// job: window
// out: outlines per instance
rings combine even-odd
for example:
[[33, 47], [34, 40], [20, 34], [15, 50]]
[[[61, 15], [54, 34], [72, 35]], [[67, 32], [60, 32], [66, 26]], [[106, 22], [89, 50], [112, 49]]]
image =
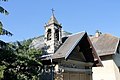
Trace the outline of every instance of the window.
[[59, 40], [59, 30], [57, 28], [55, 31], [55, 36], [56, 40]]
[[51, 40], [51, 29], [48, 29], [47, 34], [47, 40]]

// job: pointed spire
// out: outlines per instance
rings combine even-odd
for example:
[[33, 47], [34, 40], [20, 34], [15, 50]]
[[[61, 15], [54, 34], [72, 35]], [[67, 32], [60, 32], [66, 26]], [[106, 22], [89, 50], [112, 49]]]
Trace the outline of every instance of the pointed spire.
[[56, 23], [54, 24], [59, 24], [57, 20], [53, 14], [48, 22], [48, 24], [51, 24]]
[[57, 20], [54, 15], [54, 11], [55, 11], [52, 7], [51, 11], [52, 9], [52, 15], [50, 19], [47, 24], [47, 25], [52, 24], [54, 23], [59, 25], [58, 21]]

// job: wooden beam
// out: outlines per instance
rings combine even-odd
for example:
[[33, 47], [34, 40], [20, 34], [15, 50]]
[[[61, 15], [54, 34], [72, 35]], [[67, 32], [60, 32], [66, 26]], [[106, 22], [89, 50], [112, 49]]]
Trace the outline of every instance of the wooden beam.
[[97, 64], [95, 64], [100, 66], [103, 67], [103, 65], [100, 58], [97, 53], [89, 37], [87, 35], [87, 38], [89, 42], [92, 49], [93, 55], [95, 60], [96, 59], [100, 62]]
[[89, 62], [85, 62], [72, 60], [71, 60], [64, 61], [66, 60], [62, 61], [63, 64], [64, 62], [67, 63], [71, 64], [69, 63], [73, 64], [71, 63], [75, 64], [87, 66], [91, 66], [89, 67], [93, 66], [94, 63]]

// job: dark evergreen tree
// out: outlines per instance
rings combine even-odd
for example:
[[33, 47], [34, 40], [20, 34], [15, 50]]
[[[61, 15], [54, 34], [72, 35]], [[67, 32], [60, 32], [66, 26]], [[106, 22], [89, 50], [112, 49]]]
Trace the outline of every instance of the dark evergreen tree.
[[[29, 48], [29, 44], [30, 44], [32, 40], [28, 40], [23, 42], [24, 43], [17, 42], [17, 44], [15, 45], [9, 43], [5, 43], [5, 42], [0, 40], [0, 80], [40, 80], [40, 76], [39, 78], [41, 71], [42, 65], [39, 58], [41, 56], [42, 52], [40, 50], [32, 49]], [[12, 33], [4, 29], [3, 26], [2, 22], [0, 20], [0, 35], [8, 35], [12, 36]], [[7, 10], [5, 10], [1, 5], [0, 8], [0, 13], [7, 15], [9, 14]], [[2, 1], [5, 2], [9, 0], [0, 0], [2, 3]]]
[[[0, 22], [0, 35], [8, 35], [12, 36], [13, 34], [5, 29], [4, 30], [3, 25], [1, 21]], [[0, 8], [0, 13], [7, 15], [9, 14], [7, 10], [5, 10], [1, 5]], [[5, 2], [9, 0], [0, 0], [0, 1], [4, 1]]]
[[31, 41], [26, 41], [21, 44], [20, 42], [17, 42], [17, 45], [8, 44], [4, 43], [9, 47], [7, 49], [7, 47], [1, 51], [3, 52], [1, 54], [0, 52], [1, 57], [0, 55], [0, 64], [1, 62], [0, 67], [1, 65], [0, 71], [1, 73], [0, 78], [3, 80], [40, 80], [40, 75], [42, 67], [42, 65], [39, 58], [41, 55], [42, 54], [40, 50], [32, 49], [29, 48], [29, 45]]

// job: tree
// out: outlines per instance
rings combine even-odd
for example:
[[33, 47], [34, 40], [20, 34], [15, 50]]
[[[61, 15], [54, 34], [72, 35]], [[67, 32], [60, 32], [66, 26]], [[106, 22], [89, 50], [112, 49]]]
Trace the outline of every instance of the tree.
[[[40, 50], [32, 49], [29, 48], [29, 44], [30, 44], [32, 40], [28, 40], [23, 42], [24, 43], [17, 42], [17, 45], [9, 44], [11, 43], [5, 43], [5, 42], [0, 40], [0, 80], [40, 80], [40, 74], [42, 65], [39, 59], [40, 55], [41, 57], [42, 52]], [[3, 26], [2, 22], [0, 20], [0, 35], [8, 35], [12, 36], [12, 33], [4, 29]], [[7, 10], [6, 10], [2, 7], [0, 5], [0, 13], [7, 15], [9, 14]], [[0, 1], [4, 1], [5, 2], [9, 0], [0, 0]]]
[[3, 80], [40, 80], [40, 75], [42, 67], [42, 65], [39, 58], [42, 54], [41, 50], [31, 49], [29, 47], [30, 42], [31, 44], [31, 40], [27, 40], [27, 41], [22, 42], [24, 43], [17, 42], [17, 45], [9, 44], [4, 43], [9, 47], [4, 49], [3, 49], [2, 53], [0, 53], [1, 56], [0, 57], [1, 74], [0, 79]]
[[[4, 29], [3, 26], [2, 22], [0, 20], [0, 35], [8, 35], [12, 36], [13, 34], [10, 32]], [[9, 14], [7, 10], [5, 10], [1, 5], [0, 8], [0, 13], [7, 15]], [[0, 1], [4, 1], [5, 2], [9, 0], [0, 0]]]
[[[5, 43], [5, 42], [0, 40], [0, 78], [1, 80], [4, 76], [3, 77], [4, 72], [8, 65], [10, 57], [11, 59], [15, 59], [14, 56], [15, 56], [12, 51], [14, 51], [10, 49], [9, 44]], [[0, 20], [0, 35], [8, 35], [12, 36], [12, 33], [4, 29], [3, 26], [2, 22]], [[7, 10], [5, 10], [1, 5], [0, 8], [0, 13], [7, 15], [9, 14]], [[0, 0], [0, 3], [2, 1], [6, 2], [8, 0]]]

